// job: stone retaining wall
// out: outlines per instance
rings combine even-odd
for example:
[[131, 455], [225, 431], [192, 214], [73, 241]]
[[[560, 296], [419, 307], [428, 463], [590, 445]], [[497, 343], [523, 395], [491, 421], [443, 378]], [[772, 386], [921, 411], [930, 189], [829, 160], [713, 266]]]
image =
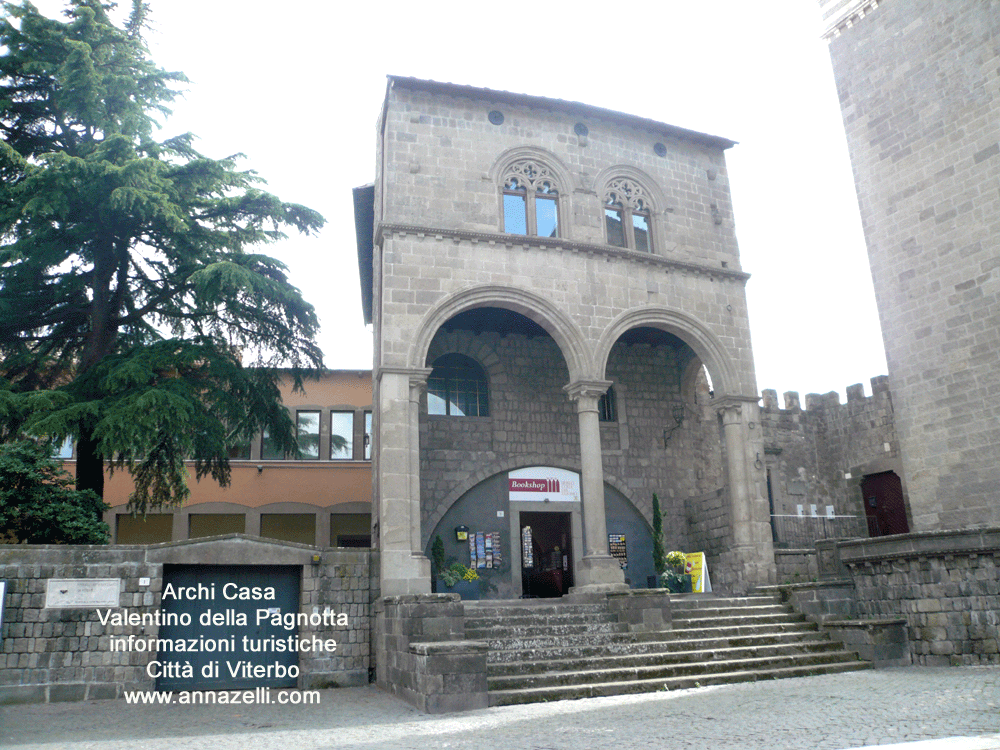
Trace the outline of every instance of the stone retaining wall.
[[960, 531], [928, 532], [837, 543], [838, 552], [854, 581], [859, 616], [869, 619], [900, 617], [906, 619], [913, 662], [925, 665], [965, 665], [1000, 664], [1000, 528]]
[[[331, 550], [237, 535], [148, 546], [0, 545], [0, 579], [7, 583], [0, 643], [0, 703], [64, 701], [120, 697], [124, 690], [153, 690], [156, 681], [146, 673], [153, 654], [142, 651], [110, 651], [111, 635], [158, 636], [158, 627], [102, 625], [95, 608], [46, 608], [46, 589], [48, 579], [119, 579], [118, 606], [113, 610], [125, 614], [152, 614], [160, 608], [164, 565], [297, 565], [302, 567], [299, 612], [314, 613], [329, 609], [348, 618], [348, 627], [299, 628], [300, 637], [316, 636], [337, 641], [336, 652], [300, 653], [300, 688], [367, 684], [370, 661], [370, 591], [368, 550]], [[149, 585], [140, 585], [140, 578], [149, 578]]]

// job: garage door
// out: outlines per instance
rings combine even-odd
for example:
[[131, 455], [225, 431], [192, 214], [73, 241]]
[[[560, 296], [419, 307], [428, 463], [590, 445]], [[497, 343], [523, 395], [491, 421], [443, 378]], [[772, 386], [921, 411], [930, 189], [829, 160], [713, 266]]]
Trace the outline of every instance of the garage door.
[[164, 565], [162, 609], [165, 624], [159, 628], [159, 637], [184, 646], [186, 650], [159, 650], [157, 659], [160, 663], [156, 684], [158, 690], [284, 688], [297, 687], [298, 652], [286, 649], [290, 638], [298, 636], [297, 625], [287, 628], [268, 617], [259, 622], [258, 609], [293, 615], [298, 612], [301, 571], [300, 566], [220, 566]]

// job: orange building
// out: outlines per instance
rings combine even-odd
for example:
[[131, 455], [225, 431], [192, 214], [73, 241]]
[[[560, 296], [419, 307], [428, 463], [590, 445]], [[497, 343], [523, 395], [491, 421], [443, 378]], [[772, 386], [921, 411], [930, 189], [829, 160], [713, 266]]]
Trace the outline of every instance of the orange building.
[[[282, 385], [283, 401], [297, 423], [303, 459], [287, 459], [271, 450], [266, 434], [259, 436], [243, 455], [232, 460], [231, 484], [223, 489], [209, 477], [195, 482], [191, 463], [190, 499], [179, 509], [134, 517], [125, 509], [133, 486], [127, 472], [116, 472], [105, 480], [105, 501], [112, 506], [104, 516], [112, 531], [112, 542], [122, 544], [148, 544], [232, 533], [240, 533], [325, 547], [370, 547], [372, 478], [371, 461], [372, 380], [370, 370], [334, 370], [305, 383], [305, 392], [293, 392], [289, 382]], [[342, 436], [349, 445], [337, 447], [332, 435]], [[66, 468], [74, 470], [72, 458]]]

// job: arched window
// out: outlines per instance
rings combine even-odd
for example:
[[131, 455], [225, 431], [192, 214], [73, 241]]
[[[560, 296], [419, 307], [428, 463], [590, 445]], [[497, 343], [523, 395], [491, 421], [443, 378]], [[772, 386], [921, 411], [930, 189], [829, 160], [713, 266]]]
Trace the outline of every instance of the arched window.
[[489, 416], [489, 407], [487, 381], [484, 371], [477, 362], [466, 356], [454, 353], [441, 356], [434, 361], [432, 372], [428, 379], [428, 414], [439, 415], [482, 417]]
[[504, 229], [505, 233], [545, 237], [559, 237], [558, 191], [554, 176], [548, 167], [534, 160], [520, 160], [510, 165], [503, 175], [502, 199], [503, 203]]
[[606, 392], [599, 399], [598, 406], [599, 422], [617, 422], [617, 414], [616, 401], [614, 387], [610, 386]]
[[650, 235], [650, 213], [648, 199], [642, 186], [629, 178], [615, 178], [609, 182], [604, 198], [604, 210], [608, 244], [613, 246], [632, 249], [643, 252], [651, 252], [652, 245]]

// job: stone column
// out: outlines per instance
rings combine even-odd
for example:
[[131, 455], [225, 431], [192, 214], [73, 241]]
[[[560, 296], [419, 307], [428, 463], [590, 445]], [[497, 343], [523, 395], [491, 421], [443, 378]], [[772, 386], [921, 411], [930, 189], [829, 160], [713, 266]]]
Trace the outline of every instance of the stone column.
[[604, 495], [603, 469], [598, 410], [598, 401], [611, 385], [611, 381], [578, 381], [565, 387], [568, 397], [576, 403], [579, 423], [581, 454], [581, 477], [584, 553], [579, 569], [575, 574], [576, 586], [572, 589], [573, 593], [592, 593], [608, 591], [627, 590], [620, 564], [609, 553]]
[[377, 503], [379, 508], [381, 596], [430, 593], [430, 562], [420, 551], [419, 432], [419, 397], [430, 370], [424, 369], [382, 368], [377, 372], [378, 384], [379, 435], [376, 444], [379, 453], [378, 470], [379, 474]]
[[760, 491], [764, 481], [758, 476], [765, 470], [762, 461], [756, 461], [750, 450], [752, 429], [760, 430], [755, 416], [757, 412], [756, 398], [725, 397], [720, 400], [718, 407], [722, 420], [726, 452], [730, 502], [730, 520], [734, 543], [729, 555], [737, 582], [738, 593], [745, 593], [755, 585], [766, 585], [775, 581], [774, 553], [770, 532], [770, 521], [767, 501]]

